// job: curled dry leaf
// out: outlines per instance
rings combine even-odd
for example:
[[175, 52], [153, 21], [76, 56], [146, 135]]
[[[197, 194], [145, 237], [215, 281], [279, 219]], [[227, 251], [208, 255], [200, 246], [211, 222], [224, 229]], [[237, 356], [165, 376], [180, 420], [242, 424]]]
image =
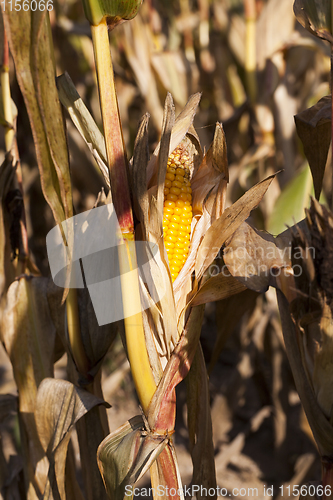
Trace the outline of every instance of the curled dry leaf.
[[123, 500], [124, 496], [130, 491], [133, 484], [138, 481], [149, 468], [167, 444], [168, 440], [167, 436], [155, 436], [145, 429], [144, 422], [141, 416], [136, 416], [131, 419], [122, 426], [105, 438], [100, 445], [97, 452], [97, 458], [100, 471], [107, 491], [110, 498], [117, 500]]
[[328, 152], [331, 140], [331, 96], [326, 96], [321, 99], [313, 106], [303, 111], [295, 116], [296, 129], [304, 148], [304, 152], [309, 163], [313, 180], [316, 198], [319, 199], [322, 188], [324, 173], [327, 160]]
[[38, 497], [44, 491], [47, 477], [47, 463], [37, 430], [34, 415], [36, 406], [37, 388], [44, 378], [53, 376], [53, 354], [55, 338], [55, 327], [52, 321], [46, 296], [49, 279], [43, 278], [38, 278], [23, 276], [11, 284], [3, 301], [0, 319], [0, 335], [13, 366], [15, 380], [19, 395], [19, 407], [20, 429], [22, 436], [22, 441], [28, 443], [23, 449], [25, 477], [30, 487]]
[[58, 494], [62, 500], [66, 500], [65, 479], [65, 474], [67, 451], [70, 437], [70, 433], [75, 423], [84, 415], [95, 406], [102, 404], [107, 405], [107, 403], [83, 389], [76, 387], [71, 383], [64, 380], [58, 380], [51, 378], [45, 378], [38, 387], [35, 414], [36, 425], [39, 438], [49, 461], [48, 481], [45, 488], [44, 498], [55, 498]]
[[294, 5], [294, 12], [297, 19], [303, 27], [307, 29], [311, 33], [332, 43], [333, 42], [332, 31], [332, 19], [331, 8], [332, 10], [331, 2], [323, 0], [295, 0]]
[[298, 274], [294, 273], [294, 281], [288, 285], [293, 288], [294, 293], [289, 295], [278, 290], [278, 300], [287, 352], [292, 369], [296, 385], [310, 425], [321, 455], [326, 456], [332, 456], [333, 450], [333, 438], [332, 417], [333, 403], [331, 387], [332, 371], [332, 342], [333, 334], [332, 323], [332, 288], [331, 284], [332, 260], [333, 214], [327, 209], [312, 198], [310, 209], [306, 211], [308, 228], [307, 233], [297, 226], [293, 228], [292, 251], [292, 267], [298, 270]]
[[199, 248], [194, 268], [197, 281], [201, 279], [205, 271], [212, 262], [222, 246], [248, 217], [251, 211], [256, 208], [264, 195], [276, 174], [268, 177], [256, 185], [248, 191], [237, 201], [230, 207], [226, 209], [220, 218], [213, 223], [204, 236]]
[[[15, 64], [18, 81], [28, 112], [34, 139], [43, 193], [52, 210], [55, 219], [58, 223], [72, 216], [72, 199], [67, 146], [61, 109], [55, 82], [53, 59], [47, 18], [46, 17], [47, 11], [22, 11], [19, 16], [15, 11], [7, 10], [3, 12], [4, 22], [10, 48]], [[26, 27], [22, 33], [22, 24]]]
[[279, 247], [279, 240], [267, 233], [252, 228], [248, 223], [244, 222], [227, 242], [224, 251], [224, 261], [230, 273], [248, 288], [257, 292], [264, 293], [270, 285], [274, 285], [276, 276], [281, 273], [282, 268], [287, 273], [292, 273], [291, 264], [291, 240], [287, 246]]

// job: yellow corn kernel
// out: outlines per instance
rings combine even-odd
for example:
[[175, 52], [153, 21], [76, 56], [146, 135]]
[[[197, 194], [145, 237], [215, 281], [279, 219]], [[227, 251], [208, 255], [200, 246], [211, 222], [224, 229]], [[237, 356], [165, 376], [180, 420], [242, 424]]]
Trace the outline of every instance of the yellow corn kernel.
[[192, 209], [191, 205], [192, 193], [190, 181], [189, 157], [182, 146], [178, 146], [170, 156], [168, 160], [165, 187], [163, 230], [164, 234], [164, 240], [169, 262], [172, 281], [176, 279], [187, 258], [189, 249], [192, 217]]

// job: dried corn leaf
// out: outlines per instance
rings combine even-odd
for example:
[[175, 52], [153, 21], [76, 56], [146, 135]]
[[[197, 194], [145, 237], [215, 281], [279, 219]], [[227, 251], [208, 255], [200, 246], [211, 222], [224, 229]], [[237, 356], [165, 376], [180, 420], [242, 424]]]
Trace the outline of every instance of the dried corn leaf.
[[296, 129], [304, 148], [304, 152], [309, 163], [313, 179], [316, 199], [319, 199], [322, 188], [322, 184], [327, 160], [328, 152], [331, 140], [331, 96], [326, 96], [321, 99], [313, 106], [303, 111], [295, 116]]
[[0, 201], [1, 199], [0, 208], [0, 296], [1, 298], [3, 293], [15, 279], [15, 270], [11, 258], [10, 229], [10, 222], [7, 210], [6, 210], [4, 202], [9, 192], [15, 173], [12, 156], [9, 153], [0, 167]]
[[212, 488], [216, 491], [216, 478], [214, 456], [214, 448], [212, 438], [212, 424], [210, 410], [208, 382], [207, 372], [202, 350], [200, 345], [199, 345], [188, 375], [186, 379], [187, 387], [188, 426], [189, 432], [190, 450], [193, 463], [193, 470], [192, 485], [201, 485], [204, 489], [200, 489], [197, 495], [197, 499], [215, 498], [201, 493]]
[[321, 455], [331, 456], [333, 452], [333, 429], [317, 402], [314, 392], [304, 368], [295, 332], [295, 326], [290, 315], [289, 305], [287, 300], [281, 291], [277, 288], [277, 296], [281, 319], [283, 334], [285, 342], [287, 355], [290, 363], [297, 390], [299, 394], [309, 423]]
[[55, 328], [51, 318], [46, 296], [49, 279], [43, 278], [38, 278], [22, 276], [9, 287], [1, 312], [0, 325], [1, 336], [12, 364], [19, 395], [19, 414], [24, 464], [25, 479], [29, 489], [30, 498], [39, 498], [45, 487], [47, 475], [47, 461], [37, 431], [34, 416], [36, 405], [37, 388], [44, 378], [53, 376], [53, 353], [55, 337]]
[[151, 59], [151, 48], [154, 43], [150, 36], [151, 32], [143, 22], [140, 14], [130, 23], [126, 23], [116, 35], [120, 37], [128, 62], [132, 69], [136, 81], [141, 94], [145, 100], [146, 108], [151, 115], [154, 123], [159, 132], [161, 129], [163, 110], [160, 101], [156, 79], [153, 71]]
[[5, 27], [16, 69], [16, 73], [21, 91], [23, 95], [28, 112], [34, 140], [44, 196], [51, 208], [57, 224], [72, 216], [72, 199], [67, 147], [61, 108], [55, 83], [55, 75], [52, 44], [46, 10], [44, 12], [28, 10], [19, 12], [7, 9], [3, 13]]
[[[186, 105], [176, 119], [172, 131], [169, 149], [169, 155], [181, 142], [189, 130], [192, 124], [202, 95], [198, 92], [190, 97]], [[160, 143], [156, 148], [148, 165], [147, 172], [147, 178], [148, 186], [150, 187], [157, 184], [156, 180], [157, 164], [160, 147]], [[201, 151], [198, 151], [199, 158], [201, 155]]]
[[237, 201], [230, 207], [226, 209], [220, 218], [213, 223], [204, 236], [200, 244], [195, 264], [195, 276], [197, 281], [199, 281], [208, 267], [212, 262], [223, 244], [229, 239], [242, 223], [246, 220], [253, 209], [257, 207], [275, 176], [275, 173], [259, 183], [249, 190]]
[[[267, 60], [271, 59], [274, 53], [279, 50], [287, 43], [290, 42], [294, 30], [295, 20], [291, 7], [292, 3], [292, 0], [272, 0], [264, 4], [256, 23], [256, 36], [257, 38], [256, 51], [258, 70], [264, 70]], [[279, 28], [275, 29], [277, 25]]]
[[109, 171], [108, 166], [104, 136], [100, 131], [96, 123], [83, 102], [67, 72], [57, 78], [57, 84], [60, 100], [62, 104], [67, 110], [74, 124], [84, 140], [95, 159], [102, 175], [107, 186], [110, 187]]
[[224, 261], [230, 273], [248, 288], [257, 292], [263, 293], [267, 290], [269, 286], [275, 284], [275, 277], [284, 269], [288, 272], [292, 272], [291, 267], [291, 253], [290, 244], [284, 248], [279, 248], [273, 236], [268, 233], [257, 230], [251, 227], [248, 223], [244, 222], [235, 232], [226, 244], [224, 251]]
[[174, 500], [184, 500], [182, 484], [175, 449], [171, 439], [159, 455], [151, 468], [151, 481], [154, 493], [154, 500], [160, 499], [165, 500], [171, 499]]
[[187, 62], [182, 53], [174, 51], [164, 51], [151, 54], [151, 64], [157, 75], [160, 83], [165, 89], [168, 92], [172, 94], [176, 103], [182, 107], [185, 105], [188, 98], [188, 91], [187, 80], [188, 76]]
[[67, 451], [70, 437], [70, 433], [75, 423], [87, 412], [96, 405], [107, 404], [92, 394], [82, 389], [75, 387], [72, 383], [62, 380], [58, 380], [51, 378], [45, 378], [39, 386], [37, 394], [35, 417], [38, 434], [42, 445], [49, 461], [48, 482], [45, 489], [44, 496], [45, 500], [59, 497], [62, 499], [66, 499], [65, 482], [65, 474]]
[[297, 19], [301, 25], [314, 35], [333, 43], [332, 30], [332, 19], [331, 8], [332, 10], [331, 2], [324, 0], [295, 0], [294, 5], [294, 12]]
[[145, 114], [141, 120], [137, 134], [134, 146], [133, 158], [131, 164], [130, 178], [131, 182], [131, 188], [133, 195], [133, 199], [134, 211], [142, 226], [141, 231], [145, 240], [147, 239], [147, 229], [146, 225], [148, 221], [149, 211], [149, 206], [147, 189], [146, 166], [148, 164], [149, 158], [148, 128], [149, 114]]
[[239, 293], [247, 289], [247, 287], [235, 278], [225, 269], [223, 269], [223, 272], [221, 272], [215, 276], [210, 277], [199, 289], [200, 290], [196, 293], [191, 301], [191, 306], [196, 306], [198, 305], [225, 299], [231, 296]]
[[204, 203], [206, 203], [207, 210], [212, 214], [213, 220], [221, 216], [224, 209], [226, 193], [226, 186], [229, 180], [226, 140], [223, 128], [221, 124], [217, 123], [215, 128], [214, 139], [201, 164], [191, 180], [191, 184], [193, 195], [193, 201], [192, 203], [194, 215], [198, 213], [202, 213]]
[[114, 500], [123, 500], [132, 491], [131, 488], [149, 468], [167, 444], [167, 438], [164, 436], [156, 436], [146, 432], [144, 428], [144, 423], [141, 416], [136, 416], [105, 438], [98, 448], [97, 457], [99, 468], [107, 491], [110, 498]]
[[176, 399], [175, 388], [186, 376], [190, 368], [199, 340], [204, 310], [204, 306], [203, 305], [192, 308], [181, 337], [177, 345], [172, 353], [167, 365], [163, 372], [163, 376], [149, 406], [147, 417], [150, 428], [159, 433], [172, 432], [174, 428], [176, 407], [175, 403]]

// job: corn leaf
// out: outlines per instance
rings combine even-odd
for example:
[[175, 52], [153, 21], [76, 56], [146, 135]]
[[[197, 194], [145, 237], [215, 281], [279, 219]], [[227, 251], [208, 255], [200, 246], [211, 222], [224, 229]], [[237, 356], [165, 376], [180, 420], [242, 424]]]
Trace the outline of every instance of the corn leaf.
[[290, 314], [289, 303], [281, 291], [278, 289], [276, 291], [281, 318], [282, 328], [287, 354], [292, 371], [297, 390], [299, 394], [308, 420], [320, 452], [321, 456], [331, 456], [333, 452], [333, 430], [331, 425], [325, 416], [318, 403], [304, 368], [297, 340], [297, 336], [295, 330], [295, 326]]
[[203, 305], [192, 308], [184, 329], [183, 333], [176, 347], [172, 353], [167, 365], [164, 371], [163, 376], [150, 404], [147, 416], [150, 428], [162, 434], [168, 431], [172, 432], [174, 428], [176, 407], [175, 403], [176, 401], [175, 388], [186, 376], [190, 368], [199, 340], [204, 309]]
[[51, 378], [45, 378], [38, 387], [35, 414], [36, 426], [40, 440], [49, 461], [48, 481], [45, 490], [43, 499], [50, 499], [57, 498], [58, 494], [62, 500], [66, 499], [65, 482], [65, 474], [67, 450], [70, 437], [70, 433], [75, 423], [87, 412], [97, 405], [106, 404], [104, 401], [89, 393], [86, 390], [75, 387], [72, 383], [62, 380], [58, 380]]
[[18, 11], [7, 9], [3, 13], [5, 27], [15, 65], [18, 82], [27, 108], [34, 140], [43, 193], [52, 210], [55, 220], [57, 224], [73, 215], [72, 204], [72, 199], [67, 147], [61, 108], [55, 83], [55, 75], [52, 43], [47, 12], [27, 10]]
[[11, 155], [7, 155], [4, 161], [0, 167], [0, 200], [3, 200], [0, 204], [0, 299], [4, 292], [15, 279], [15, 268], [12, 262], [11, 255], [12, 251], [10, 241], [10, 222], [7, 211], [6, 211], [4, 202], [9, 191], [15, 174], [15, 169], [13, 163], [13, 159]]
[[[176, 119], [172, 131], [169, 149], [169, 154], [179, 145], [189, 130], [192, 124], [202, 95], [198, 92], [190, 97], [186, 105]], [[156, 148], [151, 159], [150, 160], [147, 169], [147, 180], [149, 186], [156, 185], [156, 180], [157, 164], [160, 147], [160, 143]], [[201, 150], [197, 153], [201, 156]]]
[[231, 275], [236, 278], [244, 285], [252, 290], [262, 293], [266, 291], [270, 285], [275, 285], [274, 277], [285, 268], [290, 269], [291, 263], [291, 259], [290, 240], [288, 245], [285, 240], [282, 248], [279, 248], [274, 238], [271, 234], [254, 229], [248, 223], [244, 222], [235, 232], [226, 244], [224, 251], [224, 261]]
[[191, 301], [191, 306], [196, 306], [198, 305], [225, 299], [231, 296], [239, 293], [243, 291], [248, 287], [241, 283], [231, 275], [224, 270], [215, 276], [210, 277], [200, 288]]
[[99, 467], [107, 491], [109, 496], [112, 500], [123, 500], [130, 491], [132, 486], [138, 481], [149, 468], [167, 444], [167, 438], [164, 436], [156, 436], [145, 431], [142, 416], [136, 416], [105, 438], [98, 448], [97, 457]]
[[296, 129], [303, 145], [305, 154], [310, 166], [315, 192], [316, 199], [319, 200], [320, 194], [322, 189], [322, 185], [329, 148], [331, 140], [331, 96], [326, 96], [321, 99], [313, 106], [303, 111], [295, 116]]
[[104, 137], [93, 118], [86, 107], [75, 87], [67, 72], [57, 78], [57, 85], [59, 94], [59, 98], [62, 104], [67, 110], [75, 126], [84, 140], [95, 159], [101, 173], [107, 186], [110, 187], [109, 171], [108, 167], [105, 142]]
[[55, 328], [51, 318], [46, 295], [49, 280], [45, 278], [37, 278], [24, 276], [11, 284], [7, 293], [6, 301], [3, 301], [0, 322], [1, 337], [12, 364], [19, 395], [19, 414], [24, 463], [25, 480], [29, 488], [29, 498], [39, 499], [45, 488], [47, 476], [47, 460], [38, 434], [34, 417], [34, 413], [36, 406], [37, 388], [44, 378], [53, 376], [53, 353], [55, 337]]
[[154, 493], [154, 500], [160, 499], [165, 500], [170, 498], [173, 500], [184, 500], [184, 496], [182, 492], [182, 486], [176, 454], [172, 441], [169, 441], [157, 458], [151, 469], [151, 481]]
[[221, 124], [217, 122], [215, 130], [213, 142], [204, 157], [199, 169], [195, 172], [191, 181], [191, 185], [193, 194], [193, 200], [192, 205], [194, 214], [202, 212], [204, 203], [209, 212], [216, 218], [222, 215], [224, 208], [226, 193], [226, 186], [229, 181], [226, 140], [223, 128]]
[[[193, 464], [193, 471], [192, 484], [197, 485], [201, 485], [208, 490], [213, 487], [216, 492], [216, 479], [214, 455], [214, 449], [212, 437], [212, 424], [210, 411], [208, 381], [207, 372], [202, 350], [200, 345], [199, 345], [188, 375], [186, 379], [187, 389], [188, 426], [189, 434], [190, 450]], [[198, 500], [212, 498], [201, 493], [205, 491], [201, 489], [197, 496]]]
[[299, 23], [311, 33], [332, 43], [333, 42], [332, 31], [332, 18], [331, 11], [332, 7], [330, 1], [322, 0], [295, 0], [294, 5], [294, 12]]
[[147, 111], [150, 113], [155, 126], [160, 133], [163, 114], [163, 108], [161, 105], [159, 91], [152, 65], [152, 41], [150, 37], [150, 33], [146, 26], [142, 21], [141, 16], [137, 16], [131, 23], [127, 23], [115, 34], [124, 48], [127, 60], [132, 70], [139, 89], [142, 96], [144, 97]]
[[230, 207], [226, 209], [220, 218], [213, 223], [204, 236], [199, 248], [195, 266], [195, 272], [196, 280], [199, 281], [210, 264], [211, 264], [221, 247], [247, 218], [252, 210], [257, 207], [275, 176], [275, 173], [259, 183], [249, 190], [238, 200]]

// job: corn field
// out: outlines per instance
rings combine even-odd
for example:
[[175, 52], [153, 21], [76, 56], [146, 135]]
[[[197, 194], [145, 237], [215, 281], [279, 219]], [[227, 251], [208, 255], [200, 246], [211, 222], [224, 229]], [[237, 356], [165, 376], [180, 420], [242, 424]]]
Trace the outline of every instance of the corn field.
[[333, 499], [333, 160], [331, 143], [333, 134], [333, 1], [321, 0], [1, 0], [0, 35], [0, 363], [0, 500], [43, 500], [214, 499], [221, 497], [249, 500]]

